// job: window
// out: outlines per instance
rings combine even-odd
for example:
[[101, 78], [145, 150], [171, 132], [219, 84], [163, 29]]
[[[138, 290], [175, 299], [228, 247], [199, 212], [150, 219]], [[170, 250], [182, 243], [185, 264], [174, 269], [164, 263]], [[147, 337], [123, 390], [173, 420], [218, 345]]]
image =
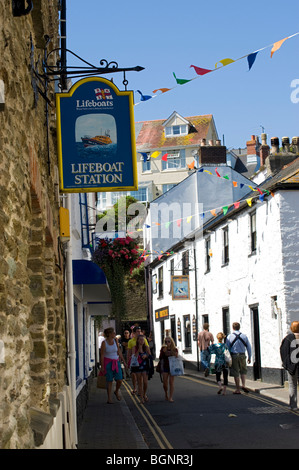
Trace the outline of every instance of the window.
[[162, 190], [163, 194], [170, 190], [172, 187], [176, 186], [176, 183], [172, 184], [163, 184], [162, 186]]
[[189, 132], [188, 131], [187, 125], [175, 125], [173, 126], [169, 126], [165, 128], [165, 133], [166, 137], [171, 137], [179, 135], [185, 135]]
[[157, 293], [157, 283], [158, 283], [157, 279], [157, 275], [155, 274], [153, 274], [152, 279], [152, 289], [153, 293]]
[[228, 264], [229, 260], [229, 246], [228, 227], [225, 227], [223, 230], [223, 265]]
[[222, 309], [222, 314], [223, 328], [223, 332], [226, 337], [230, 332], [230, 321], [229, 308], [227, 307], [223, 308]]
[[147, 202], [148, 200], [148, 191], [146, 187], [138, 187], [140, 188], [136, 191], [132, 191], [131, 190], [130, 195], [136, 199], [141, 202]]
[[189, 251], [185, 251], [182, 256], [182, 275], [189, 275]]
[[250, 214], [250, 237], [251, 249], [251, 253], [255, 253], [257, 244], [256, 243], [256, 213], [255, 211]]
[[151, 170], [151, 160], [149, 155], [148, 153], [148, 157], [147, 159], [142, 161], [142, 172], [152, 171]]
[[174, 274], [174, 260], [172, 259], [170, 263], [170, 275], [173, 276]]
[[205, 244], [206, 262], [206, 272], [208, 272], [210, 271], [211, 259], [210, 261], [211, 255], [211, 242], [210, 237], [205, 240]]
[[163, 267], [160, 267], [158, 271], [158, 298], [163, 297]]
[[183, 149], [179, 150], [174, 150], [167, 152], [167, 161], [162, 160], [162, 172], [163, 170], [176, 169], [182, 169], [186, 167], [185, 150], [186, 149]]

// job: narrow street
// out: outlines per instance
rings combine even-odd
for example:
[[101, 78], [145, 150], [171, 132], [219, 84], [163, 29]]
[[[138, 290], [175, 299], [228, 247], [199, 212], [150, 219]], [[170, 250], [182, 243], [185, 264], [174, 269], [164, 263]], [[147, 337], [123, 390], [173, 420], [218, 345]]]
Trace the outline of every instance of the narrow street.
[[[84, 428], [81, 432], [81, 444], [79, 438], [79, 448], [115, 449], [115, 450], [136, 448], [128, 430], [132, 431], [132, 417], [139, 431], [139, 449], [146, 448], [152, 451], [162, 451], [213, 449], [297, 449], [299, 440], [299, 413], [290, 411], [287, 405], [274, 399], [252, 392], [248, 394], [237, 395], [233, 394], [234, 387], [228, 387], [226, 396], [217, 395], [218, 386], [213, 382], [213, 377], [206, 379], [192, 375], [187, 375], [175, 378], [175, 386], [174, 403], [165, 402], [163, 388], [159, 377], [156, 373], [149, 382], [148, 393], [149, 401], [144, 405], [140, 405], [138, 398], [131, 394], [132, 386], [131, 381], [124, 381], [122, 387], [122, 401], [111, 406], [104, 403], [97, 411], [99, 418], [103, 420], [102, 425], [97, 423], [98, 435], [91, 443], [86, 438], [83, 445]], [[120, 416], [124, 409], [124, 400], [127, 406], [126, 411], [131, 415]], [[106, 395], [106, 390], [95, 390], [105, 399]], [[120, 423], [116, 433], [116, 425], [114, 421], [118, 415]], [[106, 414], [110, 416], [108, 426], [106, 422]], [[140, 446], [140, 437], [146, 446]], [[92, 426], [91, 420], [87, 426]], [[109, 443], [107, 434], [110, 433]]]

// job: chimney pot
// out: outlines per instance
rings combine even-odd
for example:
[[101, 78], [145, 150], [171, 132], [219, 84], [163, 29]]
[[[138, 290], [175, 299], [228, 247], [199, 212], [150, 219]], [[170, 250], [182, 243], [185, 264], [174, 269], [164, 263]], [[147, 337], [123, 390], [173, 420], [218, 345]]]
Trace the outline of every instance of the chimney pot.
[[290, 142], [289, 137], [282, 137], [282, 141], [283, 151], [286, 152], [290, 152]]
[[206, 140], [204, 137], [201, 141], [201, 146], [205, 146], [206, 144]]
[[213, 146], [213, 140], [209, 140], [209, 145], [212, 146]]
[[296, 136], [292, 138], [292, 146], [294, 150], [295, 153], [298, 154], [299, 154], [299, 137], [297, 136]]
[[261, 135], [262, 145], [267, 145], [267, 135], [266, 133], [262, 133]]
[[278, 137], [272, 137], [271, 140], [271, 153], [279, 153], [279, 141]]
[[221, 146], [221, 140], [216, 140], [216, 146]]

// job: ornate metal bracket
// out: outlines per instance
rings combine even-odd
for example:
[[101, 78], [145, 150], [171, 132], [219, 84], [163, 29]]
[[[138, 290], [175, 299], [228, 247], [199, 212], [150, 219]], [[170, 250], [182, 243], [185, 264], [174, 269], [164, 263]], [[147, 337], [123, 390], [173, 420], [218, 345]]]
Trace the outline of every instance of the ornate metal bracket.
[[[45, 56], [43, 65], [44, 69], [44, 73], [43, 78], [49, 81], [57, 80], [57, 77], [81, 78], [91, 76], [108, 74], [120, 72], [124, 72], [124, 78], [123, 83], [126, 88], [128, 84], [125, 73], [131, 71], [135, 71], [139, 72], [145, 69], [141, 66], [137, 66], [128, 68], [120, 68], [117, 62], [113, 61], [109, 62], [105, 59], [100, 60], [100, 68], [83, 59], [72, 51], [68, 49], [57, 48], [52, 50], [49, 54]], [[57, 51], [65, 53], [68, 52], [85, 64], [87, 66], [62, 66], [59, 61], [56, 65], [50, 65], [49, 62], [50, 57]]]

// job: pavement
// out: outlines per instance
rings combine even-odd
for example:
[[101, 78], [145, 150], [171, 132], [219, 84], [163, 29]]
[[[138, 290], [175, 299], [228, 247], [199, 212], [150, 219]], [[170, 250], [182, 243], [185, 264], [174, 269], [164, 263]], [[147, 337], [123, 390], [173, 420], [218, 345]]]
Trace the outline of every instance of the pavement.
[[[78, 432], [78, 449], [148, 449], [148, 448], [134, 420], [124, 399], [118, 402], [114, 396], [114, 401], [120, 406], [111, 405], [107, 404], [107, 395], [106, 390], [96, 388], [96, 377], [91, 387], [88, 404], [85, 410], [83, 421]], [[274, 399], [287, 405], [289, 404], [288, 387], [279, 385], [266, 383], [259, 381], [246, 380], [246, 387], [250, 392], [254, 392], [269, 398]], [[211, 381], [215, 383], [215, 375], [204, 377], [204, 372], [192, 371], [185, 368], [185, 375], [201, 378], [207, 381]], [[229, 377], [229, 382], [228, 391], [234, 389], [234, 379]], [[126, 382], [131, 386], [131, 379]]]

